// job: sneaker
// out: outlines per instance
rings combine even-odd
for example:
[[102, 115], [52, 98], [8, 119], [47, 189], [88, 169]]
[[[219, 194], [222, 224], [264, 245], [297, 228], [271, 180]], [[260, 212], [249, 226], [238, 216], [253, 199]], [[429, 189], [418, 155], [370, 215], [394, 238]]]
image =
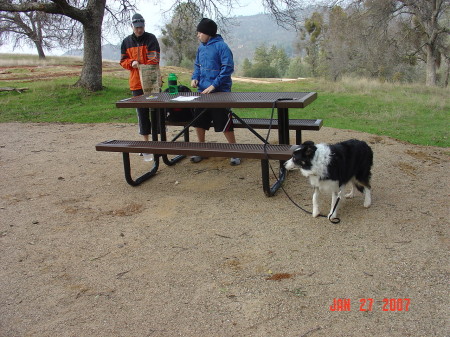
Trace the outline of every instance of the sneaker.
[[194, 163], [198, 163], [202, 161], [204, 158], [200, 156], [192, 156], [190, 159], [190, 161]]
[[153, 161], [154, 157], [153, 159], [153, 154], [145, 153], [143, 153], [144, 161], [149, 162]]
[[235, 166], [240, 165], [241, 161], [241, 159], [239, 158], [231, 158], [230, 161], [230, 165]]

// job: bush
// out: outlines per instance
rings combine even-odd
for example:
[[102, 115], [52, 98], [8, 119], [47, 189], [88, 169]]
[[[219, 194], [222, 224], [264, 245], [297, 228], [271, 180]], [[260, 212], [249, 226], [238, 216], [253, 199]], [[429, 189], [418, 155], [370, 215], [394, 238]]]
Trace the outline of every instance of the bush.
[[261, 78], [274, 78], [279, 77], [279, 74], [277, 70], [273, 67], [264, 65], [264, 64], [259, 63], [252, 66], [252, 67], [248, 73], [249, 73], [248, 77]]
[[300, 57], [295, 57], [297, 58], [292, 58], [287, 71], [286, 73], [286, 77], [291, 78], [310, 77], [311, 75], [310, 67], [305, 63], [304, 63]]
[[187, 59], [183, 58], [180, 64], [180, 67], [183, 68], [189, 69], [193, 69], [194, 65], [194, 61], [192, 60]]

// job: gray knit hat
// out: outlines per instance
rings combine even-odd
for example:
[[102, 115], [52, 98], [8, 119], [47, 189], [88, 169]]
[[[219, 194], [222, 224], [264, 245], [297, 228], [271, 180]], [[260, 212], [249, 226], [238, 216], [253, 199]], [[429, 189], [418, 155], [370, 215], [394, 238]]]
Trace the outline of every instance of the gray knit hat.
[[138, 27], [144, 27], [145, 25], [145, 21], [142, 15], [137, 13], [133, 15], [132, 20], [132, 25], [137, 28]]

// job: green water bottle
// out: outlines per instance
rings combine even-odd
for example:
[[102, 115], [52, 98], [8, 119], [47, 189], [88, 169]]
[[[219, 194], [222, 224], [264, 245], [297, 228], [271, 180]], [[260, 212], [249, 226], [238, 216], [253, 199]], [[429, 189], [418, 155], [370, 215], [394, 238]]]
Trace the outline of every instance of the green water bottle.
[[170, 73], [168, 77], [168, 84], [169, 94], [178, 94], [178, 91], [177, 78], [176, 74], [172, 73]]

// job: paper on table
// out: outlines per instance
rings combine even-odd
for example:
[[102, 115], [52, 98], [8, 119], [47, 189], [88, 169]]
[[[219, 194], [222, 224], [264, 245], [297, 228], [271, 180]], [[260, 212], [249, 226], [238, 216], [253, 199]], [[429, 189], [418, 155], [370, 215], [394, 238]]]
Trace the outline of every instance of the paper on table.
[[179, 96], [170, 100], [181, 101], [190, 101], [195, 99], [199, 97], [200, 96]]

